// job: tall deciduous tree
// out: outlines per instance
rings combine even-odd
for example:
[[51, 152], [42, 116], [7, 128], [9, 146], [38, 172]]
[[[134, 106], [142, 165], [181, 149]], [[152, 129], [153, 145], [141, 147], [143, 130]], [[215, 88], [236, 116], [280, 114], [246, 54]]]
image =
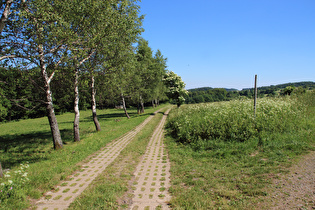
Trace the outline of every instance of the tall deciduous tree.
[[163, 78], [166, 72], [166, 68], [167, 66], [166, 64], [167, 58], [164, 58], [160, 50], [157, 50], [153, 59], [152, 69], [153, 79], [151, 83], [151, 95], [152, 105], [154, 106], [158, 106], [159, 104], [159, 100], [165, 98], [165, 86], [163, 82]]
[[167, 72], [164, 78], [164, 82], [167, 88], [168, 88], [166, 92], [167, 96], [171, 99], [175, 100], [178, 108], [179, 107], [183, 104], [185, 100], [185, 96], [189, 95], [188, 94], [187, 90], [185, 90], [185, 84], [182, 80], [180, 76], [171, 71]]
[[131, 50], [124, 50], [125, 54], [122, 54], [122, 58], [124, 58], [123, 62], [122, 62], [117, 66], [116, 83], [116, 87], [119, 91], [119, 93], [121, 100], [121, 104], [124, 110], [125, 114], [127, 118], [130, 118], [128, 113], [127, 111], [126, 102], [126, 98], [131, 98], [133, 94], [134, 90], [134, 88], [132, 84], [133, 76], [135, 75], [136, 71], [136, 63], [137, 63], [134, 52]]
[[[88, 4], [87, 10], [85, 13], [84, 11], [85, 19], [77, 23], [76, 28], [82, 31], [79, 44], [85, 43], [83, 48], [79, 51], [91, 50], [94, 54], [88, 54], [87, 58], [91, 60], [92, 65], [89, 65], [88, 70], [91, 74], [92, 112], [95, 125], [97, 130], [100, 130], [100, 126], [97, 118], [96, 111], [95, 90], [94, 86], [95, 82], [93, 75], [96, 69], [100, 70], [100, 66], [105, 65], [103, 69], [107, 70], [112, 69], [120, 62], [120, 51], [124, 51], [132, 46], [131, 45], [136, 39], [138, 35], [142, 30], [141, 27], [140, 29], [142, 17], [138, 17], [139, 10], [139, 6], [135, 4], [138, 1], [126, 0], [113, 0], [111, 1], [93, 1]], [[79, 140], [79, 127], [78, 129], [79, 118], [78, 101], [79, 101], [77, 92], [75, 96], [75, 120], [74, 125], [75, 141]], [[82, 9], [77, 12], [79, 14], [78, 18], [80, 18], [80, 14], [82, 13]], [[76, 76], [79, 72], [79, 68], [76, 69]], [[76, 92], [78, 91], [78, 86], [75, 85]], [[81, 46], [73, 48], [77, 49]], [[80, 4], [81, 0], [77, 3]]]
[[[63, 146], [53, 104], [53, 100], [51, 87], [51, 83], [58, 67], [60, 63], [62, 63], [68, 52], [67, 46], [76, 39], [73, 29], [67, 20], [67, 11], [70, 11], [69, 5], [63, 1], [59, 0], [54, 1], [42, 0], [33, 0], [23, 3], [19, 12], [13, 14], [13, 17], [8, 19], [6, 23], [10, 26], [4, 28], [0, 43], [2, 57], [14, 59], [16, 63], [27, 68], [39, 67], [42, 77], [42, 87], [45, 93], [46, 97], [45, 101], [49, 123], [52, 132], [54, 148], [57, 149], [62, 148]], [[6, 61], [8, 63], [12, 63], [12, 61]]]
[[140, 39], [138, 43], [136, 54], [137, 62], [137, 72], [135, 76], [135, 80], [137, 84], [135, 84], [137, 87], [138, 101], [139, 99], [138, 113], [144, 113], [144, 101], [148, 99], [150, 83], [152, 80], [153, 75], [152, 73], [152, 69], [151, 67], [153, 58], [152, 57], [152, 50], [149, 46], [147, 41], [143, 39]]

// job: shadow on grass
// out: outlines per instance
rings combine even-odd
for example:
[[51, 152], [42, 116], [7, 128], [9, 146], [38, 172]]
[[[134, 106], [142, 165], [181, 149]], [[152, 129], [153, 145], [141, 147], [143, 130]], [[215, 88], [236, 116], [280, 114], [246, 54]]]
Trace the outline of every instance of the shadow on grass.
[[[3, 168], [11, 168], [25, 162], [30, 162], [28, 163], [44, 161], [48, 159], [49, 154], [53, 151], [53, 147], [52, 136], [50, 131], [40, 131], [36, 132], [32, 132], [23, 134], [3, 135], [0, 135], [0, 161]], [[124, 112], [120, 110], [115, 113], [103, 114], [98, 115], [98, 119], [102, 121], [110, 121], [126, 117]], [[66, 144], [69, 142], [73, 142], [73, 129], [60, 129], [62, 139], [64, 144]], [[151, 115], [154, 113], [147, 113], [139, 115], [137, 114], [137, 110], [131, 110], [128, 112], [131, 118], [134, 118], [142, 116]], [[80, 122], [92, 122], [93, 120], [91, 116], [83, 118], [81, 118]], [[64, 122], [60, 122], [57, 124], [66, 124], [73, 123], [73, 121], [68, 121]], [[81, 129], [81, 135], [84, 135], [84, 131]]]
[[[126, 118], [126, 116], [124, 112], [119, 113], [117, 112], [118, 113], [103, 114], [97, 115], [98, 120], [107, 121], [111, 121], [115, 120], [119, 118]], [[132, 112], [128, 112], [129, 116], [132, 118], [138, 117], [138, 116], [155, 115], [152, 113], [148, 113], [140, 114], [140, 115], [135, 111], [130, 111]], [[80, 118], [80, 122], [92, 122], [93, 120], [92, 116], [88, 116], [81, 120]]]
[[[33, 132], [25, 134], [8, 135], [4, 135], [0, 136], [0, 160], [3, 168], [11, 168], [18, 165], [22, 163], [29, 162], [29, 163], [42, 161], [47, 160], [47, 155], [53, 151], [53, 145], [51, 131], [47, 132]], [[60, 130], [61, 134], [64, 144], [67, 144], [67, 142], [72, 141], [73, 131], [69, 129]]]

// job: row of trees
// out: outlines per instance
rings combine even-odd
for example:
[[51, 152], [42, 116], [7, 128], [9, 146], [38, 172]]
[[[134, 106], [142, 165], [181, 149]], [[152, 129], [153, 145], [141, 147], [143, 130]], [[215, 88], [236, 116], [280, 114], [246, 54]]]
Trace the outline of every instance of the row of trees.
[[47, 110], [47, 114], [52, 132], [54, 148], [57, 149], [63, 146], [54, 109], [51, 85], [52, 80], [59, 69], [69, 68], [74, 76], [74, 110], [75, 114], [74, 129], [75, 141], [79, 141], [79, 76], [82, 71], [88, 71], [92, 79], [99, 66], [105, 66], [118, 61], [122, 53], [131, 49], [131, 43], [134, 42], [141, 31], [141, 17], [137, 17], [139, 8], [134, 1], [118, 1], [114, 0], [106, 1], [80, 0], [62, 1], [36, 0], [28, 1], [22, 0], [20, 1], [6, 0], [0, 24], [4, 25], [0, 42], [2, 64], [6, 67], [21, 68], [29, 69], [38, 68], [41, 74], [41, 82], [40, 86], [45, 93], [45, 102]]
[[[162, 82], [162, 78], [166, 71], [166, 60], [158, 49], [152, 58], [152, 52], [148, 55], [149, 59], [149, 69], [137, 68], [141, 63], [137, 61], [138, 50], [128, 58], [129, 63], [133, 58], [133, 61], [123, 72], [114, 67], [110, 73], [103, 70], [95, 72], [92, 79], [89, 72], [81, 71], [79, 81], [79, 93], [80, 97], [79, 110], [92, 109], [93, 105], [91, 101], [93, 95], [95, 98], [95, 102], [100, 109], [120, 106], [124, 108], [138, 105], [140, 92], [142, 92], [142, 97], [145, 104], [155, 106], [162, 100], [166, 100], [165, 89], [166, 88]], [[22, 119], [41, 117], [46, 115], [46, 109], [43, 105], [45, 96], [43, 89], [41, 87], [42, 82], [39, 68], [26, 70], [18, 68], [12, 68], [0, 67], [0, 88], [1, 92], [0, 97], [0, 122]], [[60, 114], [66, 112], [73, 111], [74, 103], [74, 75], [71, 68], [62, 68], [57, 71], [51, 84], [51, 88], [54, 104], [55, 113]], [[139, 49], [144, 47], [149, 48], [147, 41], [141, 40], [145, 45], [138, 45]], [[140, 72], [149, 74], [150, 78], [139, 75]], [[148, 87], [141, 86], [142, 82], [150, 84]], [[92, 88], [94, 93], [92, 96]]]
[[[114, 104], [121, 103], [128, 118], [129, 117], [126, 107], [126, 102], [132, 105], [137, 105], [139, 114], [144, 112], [144, 104], [149, 102], [156, 106], [161, 99], [165, 99], [165, 93], [169, 92], [164, 79], [168, 77], [166, 69], [166, 60], [159, 50], [154, 55], [146, 40], [140, 38], [143, 17], [139, 15], [139, 7], [136, 0], [57, 0], [53, 1], [45, 0], [6, 0], [1, 6], [0, 65], [1, 77], [0, 98], [0, 118], [8, 120], [26, 117], [37, 117], [46, 113], [49, 121], [55, 149], [63, 148], [63, 144], [55, 114], [56, 110], [60, 112], [68, 111], [72, 108], [75, 114], [74, 127], [74, 141], [80, 141], [79, 125], [80, 109], [90, 105], [96, 130], [101, 130], [100, 124], [97, 119], [96, 106], [97, 102], [104, 107]], [[44, 104], [46, 110], [42, 109]]]

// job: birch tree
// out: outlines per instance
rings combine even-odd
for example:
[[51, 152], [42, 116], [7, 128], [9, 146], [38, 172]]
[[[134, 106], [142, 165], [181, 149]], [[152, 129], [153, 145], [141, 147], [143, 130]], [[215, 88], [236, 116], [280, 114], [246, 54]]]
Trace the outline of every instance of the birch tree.
[[15, 13], [12, 18], [8, 18], [6, 22], [9, 27], [4, 27], [0, 42], [1, 56], [5, 62], [12, 64], [13, 59], [16, 65], [17, 63], [26, 68], [34, 68], [36, 65], [40, 70], [42, 77], [43, 86], [41, 87], [45, 93], [45, 102], [47, 111], [47, 115], [50, 126], [53, 139], [54, 149], [61, 149], [63, 146], [57, 121], [55, 114], [51, 87], [51, 83], [58, 67], [64, 60], [68, 51], [68, 47], [69, 43], [76, 39], [72, 32], [72, 28], [67, 20], [67, 11], [71, 10], [68, 4], [63, 1], [34, 0], [22, 3], [19, 12]]
[[137, 81], [137, 84], [135, 84], [137, 87], [138, 98], [139, 102], [138, 109], [138, 113], [144, 113], [144, 103], [147, 98], [148, 92], [148, 88], [150, 84], [151, 78], [153, 76], [151, 71], [152, 69], [150, 68], [152, 64], [152, 50], [149, 46], [147, 41], [143, 39], [140, 39], [138, 43], [136, 55], [137, 61], [137, 71], [135, 77], [135, 81]]
[[[142, 29], [140, 29], [142, 17], [138, 17], [139, 7], [136, 3], [138, 1], [124, 0], [98, 1], [90, 1], [83, 3], [79, 0], [73, 3], [75, 7], [79, 7], [79, 10], [73, 10], [77, 17], [74, 21], [75, 28], [80, 31], [79, 42], [73, 46], [73, 56], [77, 61], [77, 57], [81, 57], [83, 62], [90, 60], [94, 64], [90, 66], [88, 70], [91, 75], [91, 85], [92, 113], [94, 122], [97, 130], [100, 130], [100, 126], [96, 114], [95, 89], [95, 81], [93, 74], [100, 65], [105, 65], [104, 70], [112, 69], [119, 60], [120, 51], [124, 51], [124, 48], [129, 48], [136, 38]], [[79, 63], [75, 71], [75, 99], [74, 108], [75, 112], [74, 129], [74, 140], [79, 142], [79, 112], [78, 105], [79, 101], [78, 88], [78, 78], [80, 67], [83, 63]], [[81, 13], [84, 15], [84, 19], [80, 21], [75, 21], [80, 18]], [[83, 6], [80, 6], [81, 4], [90, 6], [84, 7], [86, 11], [82, 11]]]
[[167, 59], [166, 57], [165, 59], [160, 50], [157, 50], [155, 54], [153, 59], [153, 63], [151, 68], [153, 69], [152, 74], [153, 72], [153, 79], [151, 83], [151, 98], [153, 107], [159, 105], [159, 100], [161, 99], [165, 99], [165, 86], [163, 82], [163, 78], [166, 73], [166, 67], [167, 69], [166, 61], [167, 63]]

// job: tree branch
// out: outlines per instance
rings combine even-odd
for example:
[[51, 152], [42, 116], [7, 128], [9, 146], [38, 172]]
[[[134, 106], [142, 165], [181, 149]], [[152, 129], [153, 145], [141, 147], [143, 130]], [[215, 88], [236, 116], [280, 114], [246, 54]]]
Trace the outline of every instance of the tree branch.
[[8, 58], [15, 58], [18, 56], [14, 55], [6, 55], [8, 56], [4, 56], [0, 57], [0, 61]]
[[55, 71], [53, 71], [53, 72], [50, 76], [47, 82], [49, 84], [51, 81], [55, 73]]
[[91, 53], [85, 58], [81, 61], [79, 63], [77, 66], [77, 67], [81, 66], [84, 62], [91, 58], [92, 56], [96, 51], [96, 49], [93, 49]]

